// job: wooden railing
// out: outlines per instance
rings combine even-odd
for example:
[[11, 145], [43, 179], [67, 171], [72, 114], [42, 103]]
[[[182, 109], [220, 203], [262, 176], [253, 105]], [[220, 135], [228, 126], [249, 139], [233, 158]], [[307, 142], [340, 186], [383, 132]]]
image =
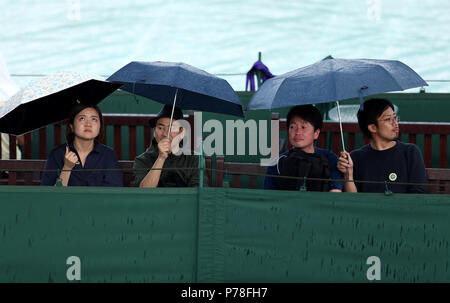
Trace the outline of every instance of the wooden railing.
[[[225, 162], [223, 157], [216, 157], [216, 169], [215, 173], [216, 179], [215, 187], [222, 187], [225, 174], [226, 175], [231, 175], [232, 181], [230, 187], [235, 188], [239, 188], [243, 187], [241, 177], [244, 176], [248, 176], [249, 182], [247, 187], [253, 189], [257, 189], [257, 177], [265, 174], [266, 167], [261, 166], [257, 163], [247, 163]], [[429, 193], [434, 194], [450, 194], [450, 169], [444, 169], [426, 168], [427, 178], [429, 186]]]
[[[216, 157], [215, 170], [213, 170], [212, 159], [206, 156], [205, 163], [205, 173], [208, 178], [208, 187], [222, 187], [224, 182], [224, 178], [227, 174], [232, 176], [232, 182], [230, 186], [233, 188], [247, 188], [254, 189], [258, 188], [257, 183], [257, 178], [265, 174], [266, 167], [261, 166], [257, 163], [247, 163], [225, 162], [223, 157]], [[39, 185], [45, 165], [45, 160], [0, 160], [0, 171], [7, 171], [8, 177], [0, 178], [0, 185]], [[428, 179], [429, 189], [429, 193], [438, 194], [450, 194], [450, 169], [438, 169], [426, 168]], [[134, 182], [133, 161], [119, 161], [119, 166], [122, 170], [123, 181], [125, 187], [134, 187]], [[249, 176], [249, 183], [243, 186], [241, 176]], [[212, 183], [212, 176], [215, 175], [215, 184]]]
[[[439, 168], [448, 168], [448, 153], [447, 148], [450, 131], [450, 123], [400, 122], [400, 130], [402, 134], [407, 134], [406, 142], [417, 143], [417, 137], [423, 135], [423, 154], [426, 167], [433, 167], [432, 162], [433, 154], [439, 153]], [[104, 114], [104, 120], [105, 126], [113, 128], [113, 147], [117, 154], [119, 159], [124, 159], [122, 148], [122, 129], [127, 126], [127, 144], [129, 148], [129, 160], [133, 160], [137, 154], [137, 146], [138, 142], [146, 148], [150, 144], [151, 138], [151, 130], [148, 124], [148, 120], [156, 115], [120, 114]], [[324, 122], [318, 142], [318, 146], [322, 148], [330, 147], [337, 154], [339, 154], [341, 142], [339, 124], [335, 122]], [[31, 133], [25, 134], [25, 142], [23, 159], [32, 159], [32, 146], [37, 145], [39, 159], [47, 159], [47, 128], [43, 127], [37, 131], [38, 137], [38, 142], [32, 141], [32, 137]], [[346, 148], [350, 151], [368, 143], [369, 139], [364, 136], [362, 140], [356, 140], [356, 136], [362, 136], [359, 127], [357, 123], [343, 123], [343, 130], [346, 135]], [[62, 143], [62, 128], [63, 123], [56, 123], [53, 125], [54, 147]], [[279, 119], [278, 113], [272, 113], [272, 120], [279, 120], [279, 126], [280, 134], [286, 131], [286, 119]], [[10, 136], [10, 158], [13, 159], [16, 155], [16, 143], [15, 136]], [[188, 115], [185, 115], [185, 119], [191, 124], [191, 132], [194, 133], [193, 112]], [[434, 137], [439, 137], [438, 145], [434, 151], [432, 142]], [[138, 138], [136, 128], [143, 127], [143, 136]], [[194, 135], [191, 135], [191, 146], [193, 146]], [[104, 133], [101, 142], [105, 143], [105, 135]], [[331, 137], [331, 141], [326, 139]]]
[[[46, 160], [0, 160], [0, 174], [4, 174], [0, 178], [0, 185], [39, 185], [41, 181], [43, 172], [45, 168]], [[133, 165], [134, 161], [129, 161], [119, 160], [119, 167], [121, 170], [124, 187], [134, 187], [134, 176]], [[212, 174], [211, 169], [212, 165], [212, 161], [210, 157], [205, 157], [205, 173], [208, 178], [208, 186], [212, 186]]]

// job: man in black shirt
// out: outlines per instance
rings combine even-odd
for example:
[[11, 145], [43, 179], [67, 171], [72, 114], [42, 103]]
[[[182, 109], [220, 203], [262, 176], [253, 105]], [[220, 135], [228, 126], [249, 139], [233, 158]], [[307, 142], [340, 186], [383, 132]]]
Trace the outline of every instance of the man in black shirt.
[[383, 181], [394, 182], [387, 185], [391, 191], [397, 193], [426, 193], [428, 190], [426, 185], [402, 184], [395, 183], [404, 183], [427, 184], [427, 178], [422, 154], [416, 145], [398, 141], [399, 129], [399, 124], [392, 103], [385, 99], [370, 99], [364, 103], [363, 110], [358, 110], [358, 121], [361, 131], [371, 139], [371, 143], [363, 147], [350, 153], [346, 152], [342, 152], [338, 162], [338, 169], [343, 173], [346, 180], [367, 181], [375, 181], [379, 183], [363, 182], [344, 182], [344, 190], [348, 192], [383, 192], [387, 189]]

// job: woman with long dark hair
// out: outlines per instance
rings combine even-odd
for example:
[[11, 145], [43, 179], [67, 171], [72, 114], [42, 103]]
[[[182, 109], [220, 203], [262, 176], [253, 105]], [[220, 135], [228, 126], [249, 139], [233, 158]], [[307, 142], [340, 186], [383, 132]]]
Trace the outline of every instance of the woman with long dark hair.
[[93, 105], [79, 104], [73, 108], [69, 114], [66, 135], [67, 144], [63, 144], [53, 149], [50, 154], [46, 163], [45, 171], [42, 178], [41, 185], [55, 185], [58, 177], [58, 170], [61, 170], [60, 177], [63, 186], [123, 186], [122, 176], [119, 170], [118, 161], [116, 154], [112, 149], [102, 144], [97, 141], [102, 132], [103, 127], [103, 119], [101, 111], [97, 106]]

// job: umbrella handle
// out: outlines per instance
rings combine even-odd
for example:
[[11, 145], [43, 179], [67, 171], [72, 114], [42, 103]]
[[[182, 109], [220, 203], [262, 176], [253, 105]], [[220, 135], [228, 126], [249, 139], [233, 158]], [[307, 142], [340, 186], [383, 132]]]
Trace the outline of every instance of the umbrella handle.
[[345, 146], [343, 134], [342, 123], [340, 109], [339, 101], [336, 101], [337, 105], [338, 115], [339, 120], [340, 132], [342, 145], [342, 149], [345, 153], [346, 149], [345, 151]]

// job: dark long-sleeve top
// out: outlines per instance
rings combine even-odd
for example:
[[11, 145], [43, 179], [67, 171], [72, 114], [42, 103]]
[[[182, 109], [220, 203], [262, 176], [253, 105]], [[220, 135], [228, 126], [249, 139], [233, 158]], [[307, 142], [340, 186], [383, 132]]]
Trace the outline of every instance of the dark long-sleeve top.
[[[80, 157], [72, 144], [68, 144], [70, 151], [75, 152], [79, 160], [79, 164], [76, 164], [72, 169], [68, 183], [68, 186], [94, 186], [117, 187], [123, 186], [123, 181], [121, 173], [119, 170], [118, 159], [114, 150], [102, 144], [96, 142], [92, 151], [86, 158], [84, 166], [81, 165]], [[64, 165], [64, 160], [67, 144], [62, 144], [51, 151], [47, 160], [44, 173], [42, 178], [41, 185], [54, 186], [58, 177], [58, 173], [56, 170], [61, 170]], [[114, 169], [107, 172], [101, 169]], [[48, 170], [54, 170], [56, 171], [46, 171]]]
[[[397, 141], [395, 146], [386, 150], [381, 151], [373, 149], [369, 144], [351, 152], [351, 156], [354, 166], [354, 180], [361, 181], [385, 181], [399, 183], [418, 183], [427, 184], [427, 177], [423, 158], [421, 153], [417, 146], [413, 144]], [[395, 193], [428, 193], [427, 185], [412, 185], [388, 184], [389, 189]], [[358, 192], [385, 192], [386, 188], [385, 184], [381, 183], [361, 183], [355, 182]]]

